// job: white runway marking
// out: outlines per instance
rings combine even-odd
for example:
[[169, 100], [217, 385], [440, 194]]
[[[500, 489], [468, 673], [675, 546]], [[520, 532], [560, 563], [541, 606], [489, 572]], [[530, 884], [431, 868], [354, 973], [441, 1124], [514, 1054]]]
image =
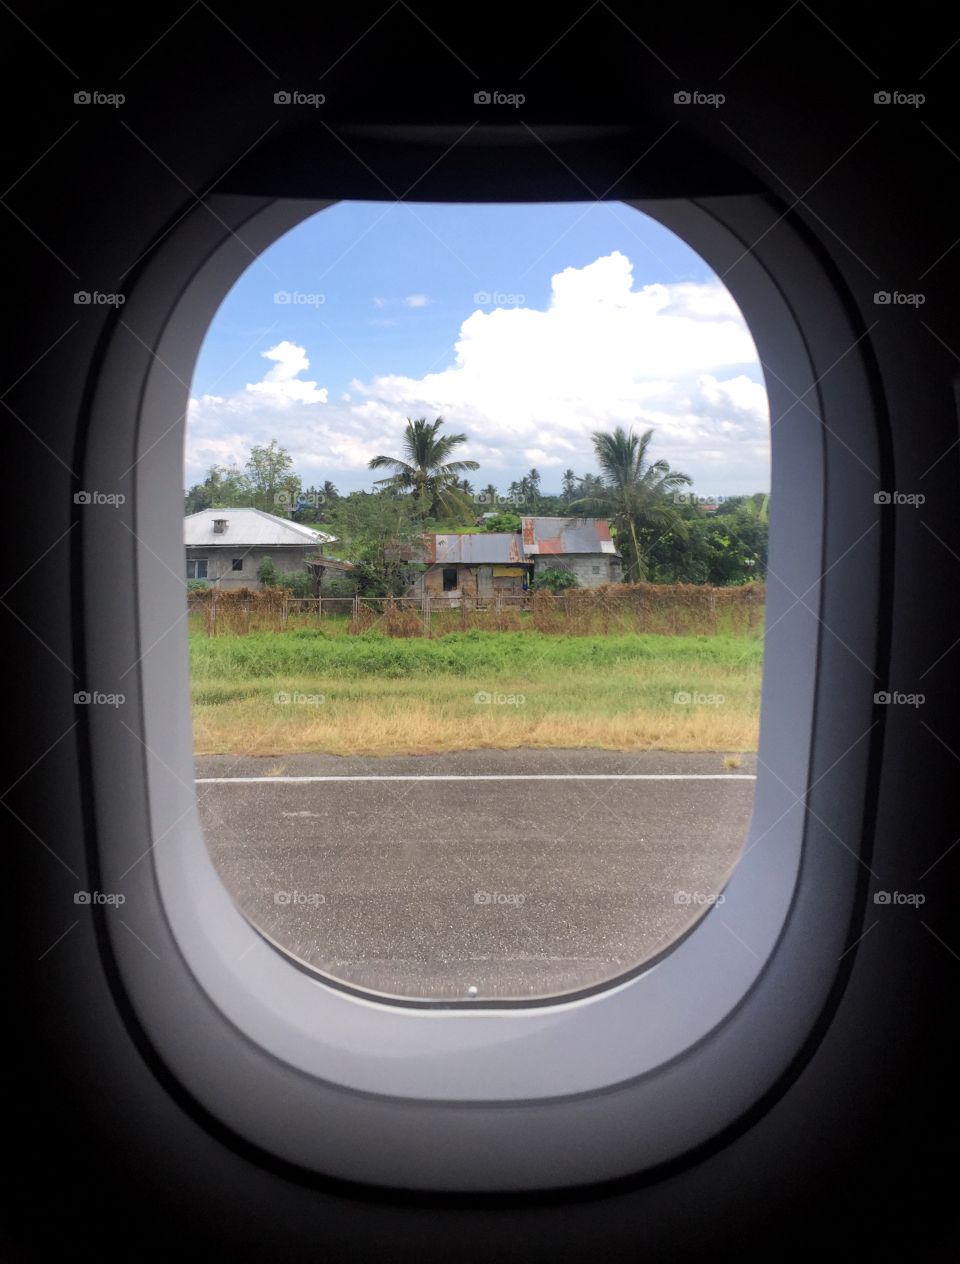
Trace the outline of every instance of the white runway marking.
[[416, 774], [404, 775], [350, 775], [218, 777], [196, 778], [196, 784], [249, 784], [405, 781], [441, 782], [458, 781], [550, 781], [561, 780], [582, 781], [630, 780], [637, 781], [677, 781], [686, 780], [709, 781], [756, 781], [756, 775], [724, 773], [705, 774], [459, 774], [437, 775]]

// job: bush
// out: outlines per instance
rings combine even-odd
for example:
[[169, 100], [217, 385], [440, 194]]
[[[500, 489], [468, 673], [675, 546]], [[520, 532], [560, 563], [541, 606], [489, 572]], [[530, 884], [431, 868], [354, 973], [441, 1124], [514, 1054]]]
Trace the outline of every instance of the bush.
[[278, 585], [288, 591], [291, 596], [298, 598], [312, 597], [314, 593], [313, 579], [310, 573], [306, 571], [296, 571], [279, 576]]
[[187, 591], [205, 591], [208, 587], [208, 581], [201, 579], [191, 579], [187, 581]]
[[570, 571], [557, 567], [552, 567], [544, 570], [536, 579], [533, 584], [533, 589], [537, 591], [546, 591], [557, 593], [579, 586], [575, 575]]
[[356, 595], [357, 587], [356, 581], [348, 577], [336, 577], [324, 581], [321, 587], [321, 595], [325, 597], [338, 598], [352, 598]]
[[264, 587], [271, 588], [276, 587], [278, 583], [278, 573], [272, 558], [266, 556], [259, 564], [256, 571], [257, 577], [260, 582]]

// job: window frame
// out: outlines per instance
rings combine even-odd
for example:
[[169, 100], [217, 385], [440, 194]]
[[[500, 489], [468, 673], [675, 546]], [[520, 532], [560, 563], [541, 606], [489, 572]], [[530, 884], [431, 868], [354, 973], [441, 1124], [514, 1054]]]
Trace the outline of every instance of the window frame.
[[[89, 516], [82, 524], [84, 652], [88, 679], [108, 679], [130, 663], [125, 721], [92, 707], [87, 724], [100, 889], [123, 891], [144, 943], [96, 910], [129, 1014], [190, 1101], [247, 1145], [306, 1170], [360, 1181], [439, 1190], [530, 1189], [603, 1180], [658, 1167], [709, 1143], [775, 1091], [823, 1022], [862, 914], [866, 812], [873, 685], [883, 548], [873, 483], [849, 454], [852, 445], [882, 468], [880, 393], [853, 308], [794, 217], [759, 195], [692, 201], [629, 202], [682, 236], [722, 276], [745, 312], [764, 362], [776, 426], [771, 501], [771, 571], [761, 725], [761, 765], [747, 849], [728, 882], [722, 911], [714, 907], [660, 960], [590, 994], [519, 1009], [400, 1006], [346, 992], [292, 967], [238, 911], [213, 868], [200, 831], [192, 769], [185, 627], [173, 621], [182, 593], [182, 433], [168, 419], [181, 413], [200, 342], [224, 294], [260, 249], [330, 203], [212, 195], [216, 216], [193, 211], [153, 252], [127, 296], [123, 317], [138, 339], [114, 322], [90, 405], [82, 470], [90, 486], [121, 486], [133, 456], [132, 493], [118, 515]], [[867, 667], [862, 679], [825, 630]], [[844, 552], [863, 530], [854, 571]], [[136, 427], [118, 436], [117, 416], [136, 417]]]

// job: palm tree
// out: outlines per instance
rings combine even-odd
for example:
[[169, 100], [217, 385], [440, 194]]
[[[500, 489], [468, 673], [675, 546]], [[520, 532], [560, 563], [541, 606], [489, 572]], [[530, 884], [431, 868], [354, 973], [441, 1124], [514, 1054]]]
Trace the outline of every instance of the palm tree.
[[561, 497], [566, 503], [571, 501], [576, 497], [577, 483], [577, 477], [572, 469], [567, 468], [562, 477], [561, 488]]
[[616, 527], [619, 549], [624, 558], [624, 578], [639, 583], [647, 578], [648, 571], [647, 559], [639, 541], [638, 531], [647, 528], [674, 531], [683, 537], [688, 529], [671, 496], [680, 488], [693, 482], [688, 475], [672, 470], [665, 460], [650, 462], [647, 453], [654, 431], [649, 429], [639, 436], [619, 426], [612, 432], [594, 431], [592, 442], [601, 474], [601, 486], [599, 490], [574, 502], [573, 507], [578, 507], [592, 515], [610, 518]]
[[473, 512], [469, 499], [457, 485], [462, 472], [479, 469], [479, 463], [471, 460], [448, 460], [455, 449], [467, 441], [465, 434], [437, 435], [444, 421], [441, 416], [430, 422], [422, 417], [415, 420], [407, 419], [403, 442], [404, 457], [377, 456], [369, 462], [369, 469], [390, 468], [393, 472], [389, 477], [376, 482], [394, 490], [409, 491], [427, 516], [434, 518], [470, 516]]

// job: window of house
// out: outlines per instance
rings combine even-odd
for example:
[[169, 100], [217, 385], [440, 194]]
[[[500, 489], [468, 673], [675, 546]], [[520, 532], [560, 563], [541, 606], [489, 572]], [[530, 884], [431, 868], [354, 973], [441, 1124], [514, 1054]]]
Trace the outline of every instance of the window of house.
[[193, 579], [206, 579], [208, 576], [208, 559], [204, 558], [198, 559], [188, 559], [186, 565], [186, 576], [188, 580]]
[[594, 564], [592, 567], [592, 574], [597, 575], [601, 574], [601, 568], [599, 564]]
[[444, 568], [442, 574], [443, 591], [446, 592], [456, 590], [458, 576], [456, 568]]
[[242, 571], [243, 567], [243, 558], [232, 558], [232, 571], [237, 572]]

